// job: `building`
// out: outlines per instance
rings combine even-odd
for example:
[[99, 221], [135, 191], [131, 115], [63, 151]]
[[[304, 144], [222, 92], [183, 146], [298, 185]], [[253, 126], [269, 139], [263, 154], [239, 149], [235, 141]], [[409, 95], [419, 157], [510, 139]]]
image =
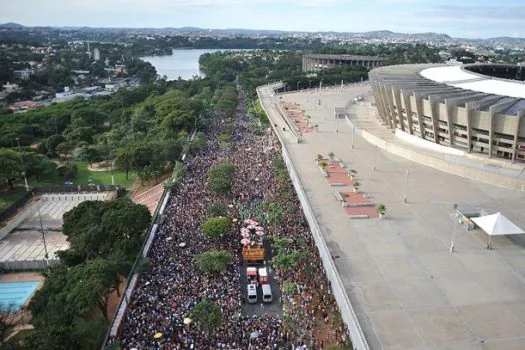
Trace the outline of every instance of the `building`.
[[15, 92], [19, 90], [19, 85], [17, 84], [12, 84], [8, 82], [2, 86], [3, 87], [3, 91], [8, 94], [11, 93]]
[[9, 106], [9, 109], [14, 113], [23, 113], [28, 111], [31, 110], [43, 108], [43, 105], [39, 103], [31, 101], [19, 101], [21, 102], [16, 102]]
[[25, 69], [23, 70], [16, 70], [15, 69], [14, 74], [17, 78], [25, 80], [29, 79], [31, 75], [34, 75], [34, 70], [30, 69]]
[[387, 58], [382, 57], [368, 56], [336, 55], [329, 54], [313, 54], [309, 55], [303, 55], [302, 60], [302, 70], [305, 72], [316, 72], [327, 68], [344, 67], [360, 67], [373, 68], [383, 66]]
[[93, 56], [95, 61], [101, 60], [100, 59], [100, 52], [98, 48], [95, 48], [93, 51]]
[[373, 70], [369, 74], [380, 117], [386, 126], [399, 132], [409, 134], [440, 145], [456, 148], [469, 153], [476, 153], [491, 157], [507, 159], [514, 161], [525, 161], [525, 67], [509, 65], [483, 64], [473, 64], [460, 66], [426, 65], [402, 65], [381, 67]]

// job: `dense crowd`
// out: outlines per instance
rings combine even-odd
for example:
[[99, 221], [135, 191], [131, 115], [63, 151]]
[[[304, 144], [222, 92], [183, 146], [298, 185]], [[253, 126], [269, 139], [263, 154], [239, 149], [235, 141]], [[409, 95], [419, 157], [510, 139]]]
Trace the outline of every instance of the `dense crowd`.
[[[324, 276], [318, 253], [297, 200], [287, 202], [279, 196], [272, 166], [272, 161], [278, 144], [273, 134], [268, 131], [263, 136], [255, 136], [251, 131], [252, 120], [247, 117], [242, 90], [239, 90], [239, 103], [234, 120], [234, 129], [230, 147], [221, 147], [218, 136], [224, 122], [224, 118], [215, 118], [217, 124], [209, 128], [206, 150], [187, 159], [187, 168], [182, 185], [170, 198], [165, 217], [149, 253], [149, 270], [142, 273], [140, 282], [131, 299], [119, 337], [124, 348], [151, 349], [288, 349], [301, 346], [305, 349], [320, 349], [329, 344], [347, 345], [346, 331], [336, 317], [337, 309], [326, 278], [308, 278], [308, 270], [316, 276]], [[269, 232], [294, 239], [295, 245], [311, 252], [311, 259], [292, 271], [278, 273], [283, 299], [273, 301], [283, 304], [285, 318], [281, 319], [275, 316], [247, 316], [242, 313], [243, 292], [240, 287], [240, 239], [237, 224], [233, 225], [229, 233], [220, 239], [207, 238], [201, 232], [201, 225], [208, 216], [206, 209], [211, 203], [222, 203], [232, 218], [237, 216], [237, 204], [245, 205], [261, 199], [277, 202], [288, 208], [283, 223]], [[218, 196], [207, 187], [208, 168], [226, 158], [237, 167], [231, 196]], [[191, 308], [207, 298], [220, 307], [223, 321], [219, 329], [208, 333], [196, 322], [184, 325], [184, 319], [189, 317]], [[213, 249], [225, 250], [231, 253], [232, 258], [225, 272], [215, 275], [202, 273], [196, 268], [195, 255]], [[296, 283], [296, 291], [287, 294], [282, 291], [284, 282]], [[160, 337], [153, 336], [162, 333]]]

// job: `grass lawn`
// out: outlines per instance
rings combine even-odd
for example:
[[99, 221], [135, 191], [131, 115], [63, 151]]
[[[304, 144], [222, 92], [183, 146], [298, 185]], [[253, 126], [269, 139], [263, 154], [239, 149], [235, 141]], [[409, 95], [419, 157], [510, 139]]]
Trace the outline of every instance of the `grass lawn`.
[[[111, 185], [112, 183], [111, 171], [106, 171], [96, 172], [88, 170], [88, 163], [84, 162], [77, 162], [78, 171], [77, 178], [73, 180], [74, 184], [87, 184], [92, 183], [102, 185]], [[127, 181], [125, 172], [114, 171], [114, 180], [116, 185], [119, 185], [125, 188], [129, 188], [133, 184], [137, 178], [136, 173], [130, 172], [129, 176]]]
[[5, 191], [0, 191], [0, 200], [4, 202], [0, 204], [0, 210], [2, 205], [3, 204], [5, 204], [6, 207], [9, 206], [15, 202], [23, 196], [26, 191], [25, 187], [15, 187], [14, 189]]
[[[77, 177], [71, 181], [76, 185], [83, 185], [92, 183], [99, 185], [112, 185], [111, 171], [101, 171], [97, 172], [88, 170], [88, 162], [76, 162], [78, 170]], [[114, 172], [115, 185], [120, 185], [121, 187], [128, 188], [134, 183], [137, 178], [136, 173], [132, 172], [129, 173], [129, 179], [126, 180], [125, 172], [115, 171]], [[35, 187], [35, 186], [58, 185], [64, 185], [64, 179], [57, 176], [46, 178], [38, 180], [34, 179], [29, 179], [29, 185]]]

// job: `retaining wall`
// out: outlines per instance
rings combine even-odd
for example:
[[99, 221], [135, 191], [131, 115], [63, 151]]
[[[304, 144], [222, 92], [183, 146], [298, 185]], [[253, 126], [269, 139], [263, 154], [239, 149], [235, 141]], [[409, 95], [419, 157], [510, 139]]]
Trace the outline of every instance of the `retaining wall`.
[[[281, 144], [283, 158], [288, 170], [291, 179], [299, 199], [304, 213], [317, 246], [323, 265], [323, 267], [329, 281], [344, 322], [348, 327], [349, 333], [354, 349], [364, 350], [368, 350], [369, 346], [365, 338], [358, 320], [336, 268], [312, 209], [303, 188], [301, 181], [295, 168], [291, 157], [284, 142], [273, 123], [270, 123]], [[264, 101], [261, 97], [259, 88], [257, 88], [257, 93], [261, 101]], [[265, 112], [269, 116], [263, 102], [261, 104]]]

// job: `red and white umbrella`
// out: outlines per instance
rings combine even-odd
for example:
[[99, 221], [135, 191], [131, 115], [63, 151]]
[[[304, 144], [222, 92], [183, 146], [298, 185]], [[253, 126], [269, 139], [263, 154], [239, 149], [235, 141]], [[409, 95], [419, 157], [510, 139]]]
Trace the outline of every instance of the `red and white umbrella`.
[[249, 229], [247, 228], [241, 228], [241, 234], [246, 233], [250, 234], [249, 233]]
[[249, 238], [250, 236], [250, 234], [246, 232], [241, 232], [241, 236], [244, 238]]
[[249, 239], [245, 238], [241, 240], [241, 244], [245, 245], [249, 245], [251, 242]]

